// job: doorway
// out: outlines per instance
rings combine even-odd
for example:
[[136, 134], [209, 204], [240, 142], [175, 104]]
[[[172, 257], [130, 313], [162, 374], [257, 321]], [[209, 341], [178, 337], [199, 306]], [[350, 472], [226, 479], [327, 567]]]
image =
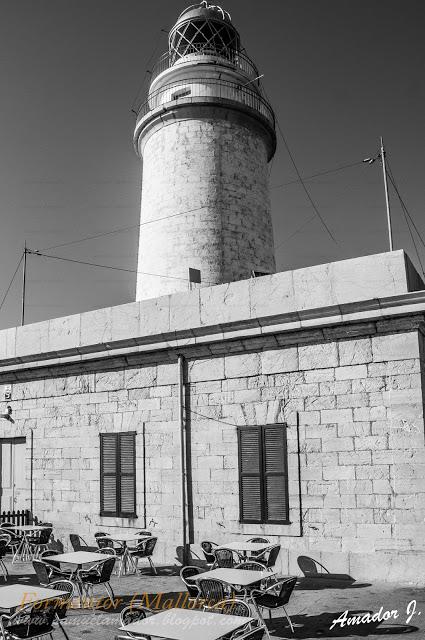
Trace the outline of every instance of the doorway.
[[4, 511], [13, 511], [25, 509], [28, 495], [27, 491], [26, 468], [25, 460], [26, 458], [26, 439], [23, 437], [19, 438], [10, 438], [0, 439], [1, 484], [0, 492], [1, 492], [0, 510]]

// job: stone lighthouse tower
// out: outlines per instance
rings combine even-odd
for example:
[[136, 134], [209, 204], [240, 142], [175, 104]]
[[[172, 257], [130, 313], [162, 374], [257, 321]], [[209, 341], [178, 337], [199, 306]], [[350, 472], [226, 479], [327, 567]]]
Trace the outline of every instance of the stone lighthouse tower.
[[200, 270], [202, 287], [249, 278], [253, 274], [274, 273], [275, 267], [268, 181], [268, 163], [274, 155], [276, 143], [273, 111], [262, 93], [258, 70], [242, 48], [239, 35], [226, 11], [205, 1], [184, 10], [169, 33], [169, 49], [159, 60], [154, 68], [146, 102], [139, 108], [134, 137], [135, 147], [143, 162], [140, 235], [136, 300], [140, 300], [189, 289], [189, 269]]

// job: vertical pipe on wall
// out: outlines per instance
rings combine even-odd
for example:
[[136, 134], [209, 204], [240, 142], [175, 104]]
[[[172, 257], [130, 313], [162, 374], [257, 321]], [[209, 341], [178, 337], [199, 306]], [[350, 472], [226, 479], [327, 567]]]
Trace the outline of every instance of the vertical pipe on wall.
[[187, 493], [186, 488], [187, 484], [186, 457], [186, 440], [185, 417], [184, 394], [184, 357], [180, 354], [178, 357], [178, 384], [179, 414], [181, 452], [181, 485], [182, 507], [182, 536], [183, 558], [183, 563], [184, 565], [188, 564], [188, 558], [187, 521]]
[[34, 442], [34, 438], [33, 431], [31, 428], [30, 443], [30, 508], [31, 518], [33, 518], [33, 462]]
[[143, 511], [144, 523], [143, 528], [146, 529], [147, 527], [147, 519], [146, 490], [146, 430], [145, 421], [142, 424], [142, 436], [143, 458]]

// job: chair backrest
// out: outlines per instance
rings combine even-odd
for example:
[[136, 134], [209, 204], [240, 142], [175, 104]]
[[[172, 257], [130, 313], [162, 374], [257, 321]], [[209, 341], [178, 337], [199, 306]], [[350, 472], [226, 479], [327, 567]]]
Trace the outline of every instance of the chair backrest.
[[46, 635], [53, 631], [52, 625], [56, 615], [56, 609], [57, 603], [54, 601], [48, 601], [41, 606], [37, 603], [28, 605], [20, 609], [10, 617], [2, 616], [0, 619], [0, 623], [2, 630], [6, 629], [6, 634], [2, 633], [3, 637], [22, 638], [32, 638]]
[[262, 537], [255, 537], [250, 539], [246, 542], [253, 543], [269, 543], [270, 541], [269, 539]]
[[50, 576], [48, 568], [48, 565], [44, 562], [40, 560], [32, 560], [32, 564], [36, 574], [40, 585], [44, 586], [49, 583]]
[[100, 574], [100, 578], [99, 583], [109, 582], [115, 563], [115, 557], [111, 557], [106, 560], [106, 561], [102, 563], [101, 568]]
[[202, 541], [201, 543], [201, 547], [203, 551], [205, 558], [208, 563], [213, 563], [215, 560], [215, 556], [213, 552], [213, 550], [214, 546], [218, 546], [214, 543], [209, 541]]
[[182, 580], [186, 586], [190, 596], [195, 598], [199, 595], [199, 591], [198, 587], [194, 581], [190, 580], [191, 577], [197, 575], [204, 571], [198, 567], [194, 566], [185, 566], [180, 571], [180, 576]]
[[105, 532], [97, 532], [94, 534], [94, 538], [103, 537], [107, 536], [109, 535]]
[[246, 617], [251, 617], [251, 612], [250, 608], [247, 603], [242, 600], [236, 599], [232, 599], [230, 600], [226, 600], [216, 603], [211, 609], [212, 612], [216, 611], [226, 615], [232, 615]]
[[50, 565], [56, 568], [60, 568], [60, 563], [53, 560], [47, 560], [44, 558], [52, 556], [59, 555], [60, 552], [56, 550], [52, 550], [48, 549], [49, 550], [45, 550], [41, 553], [39, 557], [45, 564]]
[[95, 535], [96, 541], [99, 548], [100, 549], [109, 548], [113, 548], [114, 544], [113, 539], [108, 536], [101, 536]]
[[140, 530], [136, 532], [137, 537], [138, 536], [143, 536], [150, 537], [152, 535], [151, 532], [144, 530]]
[[326, 573], [328, 570], [315, 560], [309, 557], [305, 556], [299, 556], [297, 559], [298, 564], [305, 577], [318, 575], [320, 573], [317, 567], [319, 567], [325, 570]]
[[212, 578], [206, 578], [198, 581], [199, 588], [202, 596], [207, 603], [211, 606], [216, 603], [226, 599], [225, 590], [225, 584], [219, 580]]
[[82, 538], [77, 534], [69, 534], [69, 538], [74, 551], [78, 551], [85, 547], [82, 543], [81, 545]]
[[142, 557], [147, 557], [152, 555], [154, 551], [158, 538], [156, 537], [149, 537], [137, 543], [137, 549], [136, 554]]
[[297, 577], [293, 576], [278, 582], [278, 585], [280, 582], [278, 597], [279, 602], [280, 606], [287, 604], [297, 581]]
[[214, 550], [215, 562], [215, 566], [221, 568], [233, 568], [240, 560], [239, 554], [230, 549], [223, 548]]
[[121, 611], [120, 616], [120, 622], [123, 627], [137, 621], [141, 620], [153, 614], [152, 610], [144, 606], [143, 606], [141, 602], [135, 602], [130, 605], [126, 607]]
[[279, 553], [280, 553], [281, 545], [276, 545], [270, 548], [268, 557], [266, 563], [267, 568], [271, 568], [275, 566]]
[[100, 548], [98, 551], [98, 553], [111, 556], [117, 557], [117, 554], [114, 548], [108, 547], [103, 547], [105, 548]]
[[0, 557], [2, 557], [6, 554], [8, 545], [9, 545], [12, 539], [12, 536], [6, 533], [0, 533]]
[[36, 545], [37, 544], [42, 545], [47, 545], [49, 541], [53, 531], [52, 527], [48, 527], [48, 528], [42, 530], [38, 532]]
[[58, 591], [66, 592], [68, 594], [65, 596], [61, 596], [60, 599], [61, 600], [60, 604], [57, 604], [57, 613], [59, 618], [61, 619], [65, 618], [68, 608], [70, 607], [74, 591], [74, 584], [69, 580], [59, 580], [48, 584], [47, 587]]
[[245, 561], [247, 562], [242, 562], [235, 566], [235, 568], [244, 570], [253, 571], [264, 571], [265, 569], [265, 565], [255, 561]]

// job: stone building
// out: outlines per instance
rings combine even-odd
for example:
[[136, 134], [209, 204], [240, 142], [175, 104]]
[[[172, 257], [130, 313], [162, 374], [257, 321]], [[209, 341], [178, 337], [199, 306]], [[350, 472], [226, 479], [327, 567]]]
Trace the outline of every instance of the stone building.
[[[168, 111], [145, 145], [149, 163], [174, 139], [183, 160], [195, 153], [191, 130], [199, 119], [199, 141], [207, 141], [214, 153], [249, 155], [254, 135], [257, 157], [251, 168], [257, 175], [252, 194], [243, 196], [238, 185], [233, 195], [220, 170], [205, 182], [209, 206], [203, 211], [208, 232], [205, 237], [192, 236], [192, 245], [184, 240], [192, 222], [160, 229], [167, 253], [157, 244], [144, 263], [142, 250], [139, 270], [162, 273], [168, 278], [157, 278], [157, 296], [148, 298], [153, 289], [153, 276], [145, 290], [140, 279], [137, 302], [0, 331], [0, 384], [9, 401], [15, 423], [2, 419], [2, 509], [6, 498], [20, 508], [28, 506], [38, 517], [53, 522], [56, 535], [68, 544], [68, 533], [75, 532], [89, 538], [97, 529], [148, 528], [159, 538], [156, 561], [173, 563], [181, 547], [199, 552], [200, 540], [209, 539], [222, 543], [241, 536], [264, 535], [282, 545], [278, 566], [284, 573], [298, 573], [297, 556], [312, 556], [337, 573], [350, 573], [357, 580], [422, 581], [425, 567], [424, 533], [425, 493], [424, 413], [423, 415], [425, 294], [423, 284], [402, 250], [276, 274], [250, 278], [250, 271], [274, 271], [264, 170], [253, 165], [266, 163], [266, 134], [272, 140], [272, 129], [264, 128], [261, 113], [228, 96], [229, 119], [222, 104], [211, 104], [224, 98], [207, 92], [204, 106], [194, 101], [192, 121], [178, 120], [176, 100], [191, 100], [186, 94], [163, 104], [160, 109], [170, 109], [172, 124], [164, 134]], [[180, 254], [183, 267], [200, 270], [203, 287], [167, 291]], [[155, 202], [148, 193], [141, 221], [174, 210], [166, 204], [162, 191]], [[218, 10], [202, 5], [191, 19], [214, 22]], [[241, 146], [220, 147], [222, 138], [243, 127]], [[217, 219], [223, 218], [222, 233], [235, 238], [236, 255], [226, 249]], [[255, 224], [264, 223], [264, 237], [258, 250]], [[247, 216], [247, 227], [238, 224], [240, 202]], [[199, 193], [181, 201], [182, 206], [196, 206]], [[170, 183], [167, 188], [179, 207], [179, 197]], [[154, 225], [147, 225], [150, 241], [155, 242]], [[25, 478], [20, 487], [13, 490], [13, 479]], [[5, 475], [12, 480], [6, 497]], [[216, 171], [205, 157], [205, 170]], [[159, 168], [148, 168], [148, 181]], [[191, 172], [178, 164], [188, 181]]]

